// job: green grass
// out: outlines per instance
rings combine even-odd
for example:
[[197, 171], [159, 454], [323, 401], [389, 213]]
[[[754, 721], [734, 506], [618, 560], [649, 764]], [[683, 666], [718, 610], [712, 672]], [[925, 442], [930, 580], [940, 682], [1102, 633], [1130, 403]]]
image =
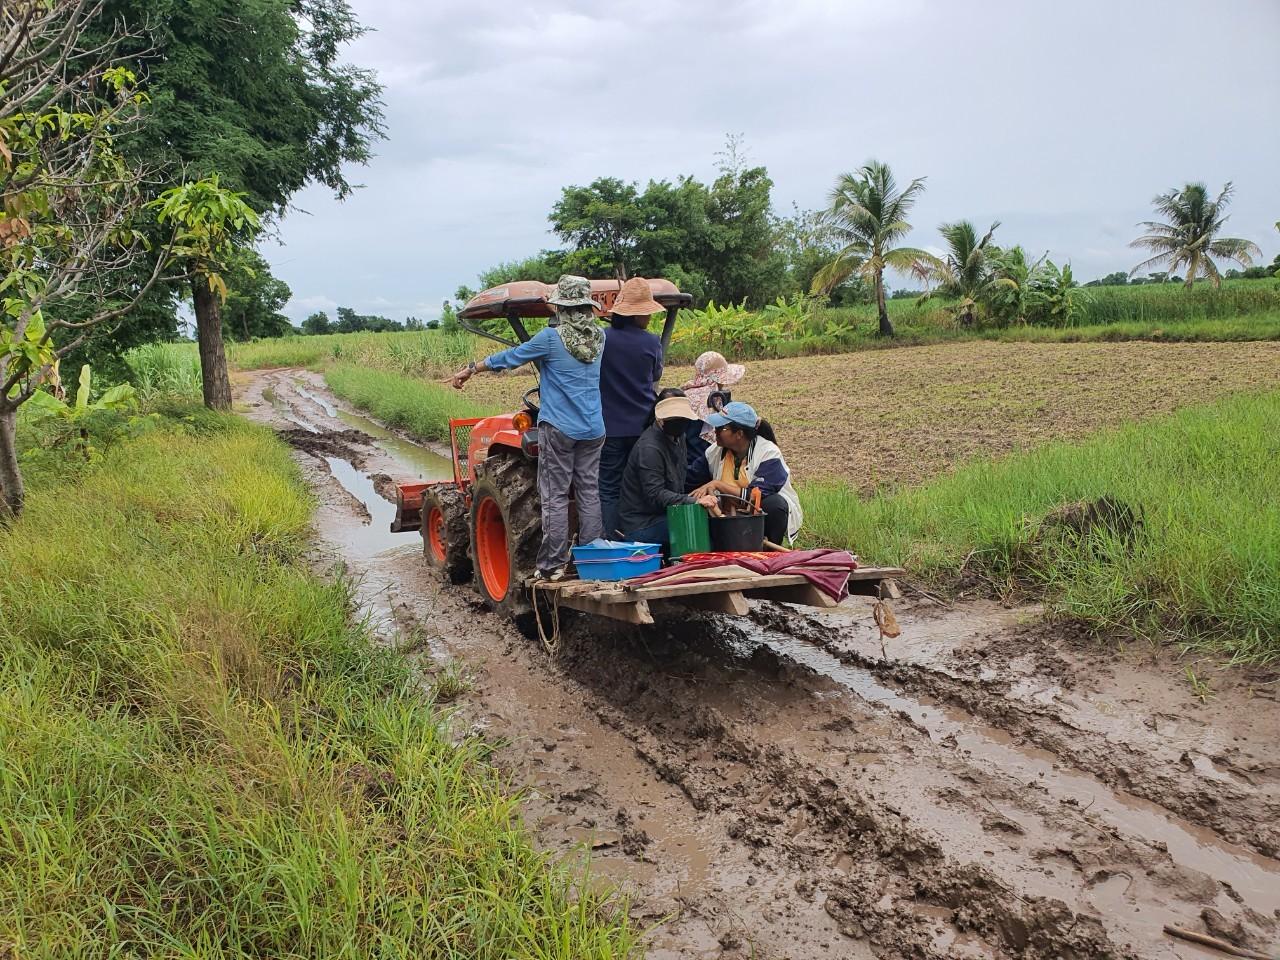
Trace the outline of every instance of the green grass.
[[431, 378], [441, 377], [472, 358], [486, 353], [478, 337], [465, 333], [447, 333], [439, 331], [415, 331], [409, 332], [337, 334], [316, 336], [294, 336], [228, 345], [228, 362], [243, 369], [256, 369], [272, 367], [316, 367], [331, 363], [351, 363], [401, 374]]
[[151, 403], [163, 398], [186, 400], [199, 400], [202, 395], [202, 380], [199, 356], [193, 344], [153, 343], [131, 349], [123, 356], [129, 372], [129, 378], [144, 403]]
[[329, 367], [324, 374], [327, 383], [334, 393], [368, 412], [386, 424], [403, 429], [421, 439], [442, 441], [449, 439], [449, 419], [485, 416], [497, 411], [478, 403], [448, 386], [343, 362]]
[[[670, 362], [690, 362], [706, 349], [724, 349], [738, 360], [804, 356], [983, 339], [1017, 342], [1064, 342], [1149, 340], [1176, 342], [1280, 340], [1280, 282], [1273, 280], [1231, 280], [1216, 291], [1202, 283], [1187, 293], [1180, 284], [1088, 288], [1082, 291], [1087, 300], [1075, 326], [1060, 328], [1028, 326], [966, 330], [957, 329], [946, 301], [931, 300], [919, 305], [913, 297], [887, 301], [898, 336], [888, 340], [878, 337], [874, 306], [869, 304], [821, 310], [805, 321], [800, 335], [766, 337], [748, 347], [726, 347], [698, 337], [675, 338], [669, 353]], [[338, 362], [424, 379], [438, 379], [468, 360], [490, 353], [497, 346], [465, 332], [421, 331], [297, 336], [228, 344], [228, 360], [239, 368], [306, 367], [321, 369]], [[194, 344], [169, 348], [194, 355]], [[838, 335], [827, 332], [829, 322], [843, 329]]]
[[1226, 280], [1218, 291], [1206, 282], [1198, 282], [1189, 292], [1180, 284], [1098, 287], [1084, 288], [1087, 298], [1080, 321], [1081, 326], [1130, 322], [1164, 324], [1182, 321], [1224, 319], [1254, 314], [1269, 314], [1274, 318], [1280, 315], [1280, 283], [1273, 279], [1258, 280]]
[[34, 467], [27, 513], [0, 541], [0, 942], [15, 957], [302, 957], [622, 957], [636, 948], [623, 911], [611, 898], [536, 852], [521, 829], [517, 801], [503, 791], [480, 740], [456, 737], [402, 659], [349, 624], [350, 586], [320, 581], [302, 565], [312, 504], [284, 447], [263, 430], [227, 417], [192, 411], [66, 475]]
[[[869, 560], [902, 565], [917, 574], [943, 582], [967, 567], [1005, 586], [1023, 585], [1045, 593], [1054, 609], [1101, 626], [1116, 626], [1160, 636], [1169, 630], [1187, 643], [1242, 662], [1280, 662], [1280, 454], [1280, 393], [1237, 397], [1155, 421], [1106, 432], [1080, 444], [1057, 443], [998, 462], [977, 462], [923, 486], [864, 500], [842, 486], [810, 486], [802, 491], [806, 508], [806, 536], [811, 542], [848, 546]], [[1113, 497], [1141, 514], [1144, 523], [1131, 543], [1104, 533], [1076, 539], [1039, 523], [1057, 505]]]

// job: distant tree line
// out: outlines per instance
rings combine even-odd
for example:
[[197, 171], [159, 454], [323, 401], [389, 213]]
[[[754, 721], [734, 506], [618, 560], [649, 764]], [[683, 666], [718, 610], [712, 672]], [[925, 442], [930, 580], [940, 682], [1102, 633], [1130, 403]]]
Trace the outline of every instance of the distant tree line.
[[410, 331], [440, 328], [440, 322], [437, 318], [425, 321], [413, 316], [407, 317], [404, 322], [396, 321], [380, 315], [364, 315], [356, 313], [354, 309], [344, 306], [336, 308], [337, 320], [332, 320], [327, 312], [323, 311], [314, 312], [303, 321], [300, 330], [295, 331], [291, 328], [289, 332], [296, 332], [306, 335], [318, 335], [340, 333]]

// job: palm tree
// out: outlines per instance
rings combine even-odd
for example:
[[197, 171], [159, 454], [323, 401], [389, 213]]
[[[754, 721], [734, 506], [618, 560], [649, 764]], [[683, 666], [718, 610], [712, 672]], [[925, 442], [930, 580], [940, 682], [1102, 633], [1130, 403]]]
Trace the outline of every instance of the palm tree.
[[1180, 267], [1186, 267], [1185, 288], [1190, 289], [1198, 275], [1210, 278], [1215, 288], [1220, 287], [1221, 277], [1215, 258], [1229, 260], [1245, 267], [1252, 266], [1253, 257], [1261, 255], [1259, 248], [1248, 240], [1216, 236], [1227, 219], [1225, 212], [1234, 187], [1228, 181], [1216, 199], [1210, 200], [1206, 186], [1198, 181], [1156, 196], [1153, 201], [1156, 210], [1166, 218], [1166, 222], [1148, 221], [1140, 224], [1148, 233], [1132, 242], [1131, 246], [1155, 251], [1155, 255], [1134, 267], [1130, 274], [1161, 264], [1167, 264], [1167, 272], [1173, 273]]
[[838, 178], [824, 218], [842, 247], [831, 262], [818, 271], [813, 280], [812, 292], [825, 295], [854, 274], [873, 282], [879, 318], [879, 334], [893, 337], [894, 330], [887, 313], [883, 279], [884, 268], [892, 267], [926, 279], [937, 266], [937, 259], [923, 250], [893, 246], [912, 229], [905, 218], [924, 187], [924, 178], [916, 178], [900, 192], [888, 166], [872, 159], [855, 172], [843, 174]]
[[931, 277], [938, 285], [936, 290], [925, 294], [922, 300], [936, 293], [958, 299], [955, 316], [962, 326], [971, 326], [975, 321], [975, 308], [993, 278], [991, 259], [1000, 252], [992, 241], [994, 231], [1000, 225], [997, 220], [980, 239], [971, 221], [963, 220], [952, 223], [942, 223], [938, 229], [947, 244], [948, 250], [931, 272]]

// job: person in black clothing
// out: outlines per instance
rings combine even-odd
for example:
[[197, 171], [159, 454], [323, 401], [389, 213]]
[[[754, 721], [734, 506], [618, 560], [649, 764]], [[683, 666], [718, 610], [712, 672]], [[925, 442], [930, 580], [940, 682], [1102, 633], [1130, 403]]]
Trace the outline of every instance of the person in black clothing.
[[669, 506], [696, 503], [713, 513], [719, 510], [717, 498], [709, 495], [698, 498], [685, 493], [686, 467], [685, 435], [690, 423], [697, 419], [686, 398], [670, 397], [659, 402], [655, 409], [655, 422], [636, 440], [623, 473], [618, 511], [618, 525], [626, 540], [666, 544], [670, 541], [665, 509]]
[[663, 311], [662, 306], [653, 300], [647, 279], [634, 277], [623, 284], [611, 311], [611, 327], [606, 331], [601, 370], [601, 397], [606, 436], [599, 467], [599, 487], [604, 527], [607, 537], [614, 536], [618, 526], [618, 505], [624, 469], [630, 453], [646, 426], [654, 405], [656, 386], [664, 371], [660, 337], [646, 331], [652, 314]]

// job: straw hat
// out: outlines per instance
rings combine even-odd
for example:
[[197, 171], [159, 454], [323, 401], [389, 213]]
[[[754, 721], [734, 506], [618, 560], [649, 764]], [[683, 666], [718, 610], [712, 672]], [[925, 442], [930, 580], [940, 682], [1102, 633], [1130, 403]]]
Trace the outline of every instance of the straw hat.
[[655, 417], [659, 420], [682, 419], [692, 421], [697, 419], [686, 397], [669, 397], [658, 402], [655, 408]]
[[558, 281], [555, 293], [548, 299], [548, 303], [558, 306], [567, 307], [596, 306], [591, 296], [591, 285], [588, 279], [573, 275], [561, 275]]
[[714, 351], [706, 351], [696, 359], [694, 364], [695, 368], [705, 379], [713, 381], [722, 386], [731, 386], [740, 382], [744, 377], [746, 370], [745, 365], [728, 363], [722, 354]]
[[624, 283], [610, 311], [612, 314], [624, 316], [646, 316], [665, 311], [664, 307], [654, 300], [647, 280], [640, 277], [633, 277]]

